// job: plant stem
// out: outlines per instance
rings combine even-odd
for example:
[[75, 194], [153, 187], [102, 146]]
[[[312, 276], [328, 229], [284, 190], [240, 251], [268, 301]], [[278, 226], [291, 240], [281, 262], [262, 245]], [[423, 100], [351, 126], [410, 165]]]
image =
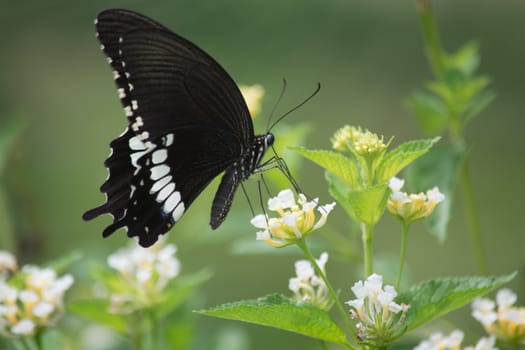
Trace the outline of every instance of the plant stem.
[[469, 230], [471, 234], [472, 246], [476, 258], [478, 273], [484, 275], [488, 275], [485, 251], [482, 238], [481, 237], [481, 233], [477, 211], [475, 207], [474, 197], [470, 175], [469, 176], [468, 160], [465, 158], [461, 174], [461, 178], [466, 212], [469, 226]]
[[403, 222], [402, 237], [400, 252], [399, 263], [399, 267], [396, 281], [396, 285], [395, 287], [397, 292], [398, 290], [399, 293], [400, 287], [399, 289], [405, 260], [406, 252], [406, 248], [408, 232], [410, 224], [406, 222]]
[[444, 56], [441, 46], [436, 24], [431, 5], [430, 0], [416, 0], [417, 8], [420, 18], [423, 30], [426, 47], [426, 53], [431, 66], [432, 72], [438, 79], [443, 72], [444, 66], [443, 60]]
[[354, 328], [352, 323], [350, 322], [349, 317], [343, 306], [340, 302], [339, 299], [332, 286], [323, 272], [318, 265], [316, 260], [311, 253], [304, 239], [302, 239], [297, 242], [297, 244], [312, 265], [317, 274], [322, 278], [327, 287], [336, 307], [347, 327], [355, 334]]
[[363, 246], [364, 256], [364, 277], [365, 279], [373, 273], [373, 225], [369, 225], [362, 222], [361, 226]]

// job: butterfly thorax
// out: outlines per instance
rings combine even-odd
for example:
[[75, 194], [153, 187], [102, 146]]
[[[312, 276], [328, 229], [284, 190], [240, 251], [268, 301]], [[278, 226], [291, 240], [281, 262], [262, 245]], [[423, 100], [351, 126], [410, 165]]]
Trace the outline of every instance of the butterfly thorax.
[[238, 172], [240, 176], [241, 180], [246, 180], [260, 167], [260, 163], [267, 149], [272, 145], [274, 141], [274, 137], [272, 133], [267, 133], [267, 134], [255, 136], [251, 145], [242, 154], [238, 162], [235, 162], [233, 166]]

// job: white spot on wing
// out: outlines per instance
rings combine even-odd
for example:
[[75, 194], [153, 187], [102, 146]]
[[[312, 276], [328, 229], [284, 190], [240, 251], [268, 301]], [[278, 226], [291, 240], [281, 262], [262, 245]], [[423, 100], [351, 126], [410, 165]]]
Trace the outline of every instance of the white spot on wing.
[[134, 110], [137, 110], [138, 108], [138, 104], [137, 100], [133, 100], [131, 101], [132, 105], [132, 109]]
[[115, 81], [116, 80], [120, 78], [120, 73], [119, 75], [118, 71], [114, 70], [113, 73]]
[[124, 107], [124, 108], [126, 116], [131, 117], [129, 116], [133, 116], [133, 113], [130, 106], [128, 106]]
[[172, 214], [174, 221], [178, 221], [182, 216], [184, 214], [185, 208], [184, 203], [181, 201], [177, 207], [175, 209]]
[[170, 213], [181, 201], [181, 196], [179, 191], [174, 191], [167, 199], [164, 204], [163, 209], [164, 213]]
[[135, 120], [135, 121], [132, 125], [132, 129], [137, 132], [144, 124], [143, 125], [143, 121], [142, 117], [138, 116]]
[[172, 178], [171, 174], [170, 176], [163, 177], [163, 178], [155, 182], [151, 188], [150, 193], [156, 193], [170, 182]]
[[150, 178], [155, 181], [163, 177], [169, 173], [170, 169], [170, 167], [166, 165], [162, 164], [151, 168], [151, 173]]
[[144, 150], [146, 149], [146, 145], [137, 137], [139, 136], [135, 136], [131, 138], [130, 138], [128, 142], [129, 146], [130, 149], [135, 150]]
[[154, 164], [158, 164], [164, 162], [167, 158], [167, 150], [165, 149], [160, 149], [152, 153], [152, 160]]
[[159, 203], [163, 202], [174, 190], [175, 188], [175, 183], [172, 182], [163, 188], [158, 194], [156, 198], [156, 201]]
[[123, 88], [119, 88], [117, 89], [120, 100], [121, 99], [122, 99], [126, 97], [126, 94], [124, 89]]
[[174, 134], [172, 133], [166, 135], [166, 139], [165, 146], [169, 147], [170, 146], [173, 144], [174, 138]]
[[133, 91], [134, 87], [133, 84], [129, 83], [128, 84], [129, 91]]

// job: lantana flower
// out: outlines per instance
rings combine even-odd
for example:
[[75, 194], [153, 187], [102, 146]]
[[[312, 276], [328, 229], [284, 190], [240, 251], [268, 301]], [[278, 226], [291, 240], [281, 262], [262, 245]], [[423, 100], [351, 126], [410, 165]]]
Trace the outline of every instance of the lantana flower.
[[[415, 350], [461, 350], [461, 344], [463, 340], [464, 336], [463, 332], [459, 330], [454, 330], [448, 335], [444, 335], [438, 332], [431, 335], [428, 339], [421, 342], [413, 349]], [[498, 350], [495, 346], [495, 337], [490, 337], [488, 338], [481, 338], [475, 346], [469, 346], [464, 348], [464, 350]]]
[[332, 142], [332, 146], [335, 150], [342, 151], [352, 151], [361, 156], [374, 156], [382, 153], [386, 150], [387, 146], [384, 142], [384, 137], [366, 130], [361, 129], [360, 127], [355, 127], [346, 125], [338, 130], [337, 130], [331, 140]]
[[129, 313], [141, 308], [151, 306], [157, 302], [168, 282], [178, 276], [180, 272], [180, 262], [174, 255], [177, 247], [173, 244], [164, 245], [163, 240], [159, 240], [156, 244], [148, 248], [143, 248], [134, 244], [127, 248], [123, 248], [108, 257], [108, 265], [113, 269], [117, 271], [121, 286], [116, 290], [110, 290], [111, 308], [109, 310], [115, 313]]
[[263, 96], [264, 98], [265, 91], [264, 87], [259, 84], [253, 85], [241, 85], [240, 90], [244, 98], [251, 116], [254, 118], [260, 113], [262, 102]]
[[487, 332], [497, 338], [510, 344], [521, 345], [525, 345], [525, 308], [513, 306], [517, 300], [516, 294], [509, 289], [504, 288], [498, 291], [496, 295], [496, 302], [487, 298], [478, 298], [473, 301], [472, 306], [472, 316], [481, 323]]
[[59, 277], [52, 268], [42, 268], [32, 265], [26, 265], [8, 279], [0, 279], [0, 334], [10, 337], [21, 336], [34, 336], [39, 329], [53, 326], [63, 313], [63, 300], [64, 294], [73, 284], [73, 277], [68, 274]]
[[0, 250], [0, 279], [5, 279], [15, 272], [17, 271], [18, 267], [16, 259], [14, 255], [9, 252], [4, 250]]
[[[322, 309], [329, 310], [333, 303], [327, 286], [322, 278], [315, 274], [314, 266], [307, 260], [298, 260], [295, 264], [296, 277], [291, 278], [289, 281], [289, 288], [294, 294], [295, 299], [308, 302]], [[316, 262], [320, 269], [325, 275], [325, 266], [328, 260], [328, 253], [323, 252], [320, 257]]]
[[445, 199], [444, 194], [439, 191], [438, 187], [435, 187], [429, 190], [425, 193], [409, 194], [400, 191], [404, 184], [404, 180], [394, 177], [389, 181], [389, 186], [392, 191], [387, 203], [387, 208], [390, 213], [405, 223], [410, 223], [422, 219], [431, 215], [437, 205]]
[[359, 320], [356, 326], [358, 339], [365, 344], [381, 348], [392, 342], [403, 333], [405, 316], [409, 306], [404, 304], [398, 304], [393, 299], [398, 295], [393, 286], [387, 285], [383, 286], [382, 276], [373, 273], [366, 281], [357, 281], [351, 289], [356, 298], [345, 303], [351, 307], [350, 311], [351, 317]]
[[[299, 194], [296, 202], [292, 191], [289, 189], [281, 191], [276, 197], [268, 199], [268, 209], [279, 214], [279, 217], [269, 217], [263, 214], [257, 215], [251, 220], [251, 224], [262, 231], [258, 231], [256, 236], [257, 240], [262, 240], [274, 247], [283, 247], [295, 243], [313, 231], [318, 229], [325, 224], [329, 213], [333, 210], [336, 202], [317, 207], [318, 203], [318, 197], [309, 202], [303, 194]], [[321, 217], [316, 221], [316, 215], [314, 211], [316, 207]]]

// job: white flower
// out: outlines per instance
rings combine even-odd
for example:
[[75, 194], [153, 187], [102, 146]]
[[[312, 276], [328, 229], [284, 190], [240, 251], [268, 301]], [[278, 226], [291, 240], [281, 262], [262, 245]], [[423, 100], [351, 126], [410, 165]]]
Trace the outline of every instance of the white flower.
[[[332, 306], [333, 302], [329, 294], [328, 288], [321, 277], [316, 275], [314, 268], [308, 260], [298, 260], [295, 264], [296, 277], [291, 278], [289, 281], [289, 289], [293, 292], [296, 299], [299, 300], [306, 301], [322, 309], [328, 310]], [[328, 260], [328, 254], [324, 251], [319, 258], [315, 261], [323, 273], [325, 273], [325, 266]]]
[[[111, 306], [111, 311], [117, 313], [128, 313], [140, 308], [155, 304], [161, 296], [164, 288], [168, 282], [179, 275], [180, 271], [180, 261], [174, 256], [177, 250], [175, 245], [171, 244], [164, 244], [164, 240], [161, 240], [149, 248], [144, 248], [140, 247], [135, 244], [127, 248], [123, 248], [108, 257], [108, 265], [118, 272], [123, 284], [122, 288], [110, 294]], [[122, 289], [128, 292], [123, 295]]]
[[525, 345], [525, 308], [513, 306], [517, 300], [516, 294], [509, 289], [502, 289], [497, 292], [495, 304], [491, 299], [481, 298], [475, 299], [472, 304], [472, 316], [482, 324], [485, 329], [489, 334], [493, 335], [498, 339], [511, 344], [516, 344]]
[[389, 186], [392, 191], [387, 203], [387, 208], [390, 213], [405, 222], [410, 223], [414, 221], [422, 219], [431, 215], [437, 205], [445, 199], [444, 193], [443, 195], [436, 186], [425, 193], [409, 194], [400, 191], [405, 181], [393, 176], [389, 182]]
[[486, 338], [481, 338], [475, 346], [470, 346], [465, 348], [465, 350], [497, 350], [499, 349], [495, 347], [495, 338], [496, 337], [493, 336]]
[[[439, 332], [431, 335], [428, 340], [425, 340], [419, 343], [413, 350], [460, 350], [462, 341], [464, 337], [464, 333], [459, 330], [454, 330], [447, 336], [446, 336]], [[469, 346], [464, 348], [464, 350], [498, 350], [494, 347], [495, 341], [494, 337], [489, 338], [481, 338], [475, 346]]]
[[400, 192], [402, 187], [403, 187], [405, 181], [394, 176], [389, 181], [389, 187], [392, 191], [394, 193], [396, 192]]
[[[253, 226], [261, 230], [256, 233], [257, 240], [262, 240], [274, 247], [281, 247], [295, 243], [311, 232], [320, 228], [326, 223], [327, 216], [334, 208], [336, 202], [318, 207], [318, 199], [316, 198], [309, 202], [303, 194], [299, 194], [296, 202], [292, 191], [289, 189], [282, 191], [275, 197], [268, 199], [268, 206], [269, 210], [277, 212], [280, 217], [275, 218], [260, 214], [255, 216], [250, 222]], [[316, 207], [321, 215], [317, 223], [314, 211]]]
[[17, 270], [18, 266], [17, 267], [17, 262], [15, 256], [9, 252], [8, 251], [0, 250], [0, 278], [5, 278], [9, 275]]
[[32, 311], [34, 315], [41, 318], [45, 318], [49, 316], [54, 310], [54, 305], [47, 302], [40, 302], [34, 306]]
[[66, 290], [70, 288], [73, 282], [72, 276], [66, 275], [58, 278], [56, 272], [49, 268], [42, 268], [32, 265], [26, 265], [16, 274], [11, 277], [15, 282], [17, 287], [9, 285], [10, 280], [6, 281], [0, 280], [0, 333], [6, 336], [32, 336], [37, 328], [49, 327], [55, 324], [58, 319], [61, 315], [63, 308], [63, 295]]
[[11, 327], [11, 333], [12, 333], [16, 335], [24, 335], [28, 336], [33, 335], [36, 326], [33, 320], [29, 319], [21, 319], [20, 321]]
[[[355, 283], [351, 289], [356, 298], [345, 303], [351, 307], [351, 316], [360, 320], [356, 326], [358, 330], [358, 339], [364, 342], [371, 342], [380, 347], [392, 341], [402, 334], [405, 315], [409, 305], [397, 304], [394, 300], [397, 294], [393, 286], [387, 285], [383, 286], [382, 276], [373, 273], [366, 281], [359, 281]], [[400, 316], [397, 315], [401, 312]]]

